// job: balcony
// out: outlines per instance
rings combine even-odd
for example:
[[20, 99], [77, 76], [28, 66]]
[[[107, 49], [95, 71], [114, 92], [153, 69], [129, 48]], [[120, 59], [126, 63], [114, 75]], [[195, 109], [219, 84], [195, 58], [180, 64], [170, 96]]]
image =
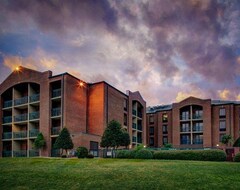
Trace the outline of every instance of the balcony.
[[11, 150], [9, 151], [3, 151], [2, 153], [2, 157], [12, 157], [12, 151]]
[[202, 120], [202, 118], [203, 118], [201, 114], [193, 114], [192, 119], [198, 120]]
[[30, 103], [39, 101], [40, 99], [40, 95], [38, 94], [34, 94], [30, 96], [29, 99]]
[[140, 112], [138, 112], [137, 115], [139, 118], [142, 118], [142, 113]]
[[142, 138], [137, 138], [137, 143], [142, 143]]
[[203, 144], [203, 139], [193, 139], [193, 144]]
[[12, 139], [12, 132], [4, 132], [2, 136], [2, 139]]
[[13, 137], [16, 139], [20, 139], [28, 137], [27, 136], [27, 131], [22, 131], [18, 132], [13, 132]]
[[182, 127], [180, 128], [180, 132], [190, 132], [190, 130], [191, 132], [190, 127], [184, 127], [186, 128]]
[[138, 124], [137, 129], [140, 131], [142, 131], [142, 125], [140, 124]]
[[137, 124], [136, 123], [132, 123], [132, 127], [133, 129], [137, 129]]
[[27, 150], [15, 150], [17, 151], [13, 151], [13, 156], [16, 157], [27, 157]]
[[61, 89], [56, 89], [52, 90], [52, 98], [60, 97], [61, 95]]
[[12, 123], [12, 116], [5, 116], [7, 117], [3, 117], [3, 124]]
[[19, 98], [14, 100], [14, 105], [16, 106], [24, 104], [27, 104], [28, 102], [28, 96], [24, 96], [26, 97]]
[[135, 143], [137, 142], [137, 139], [134, 135], [132, 138], [132, 142]]
[[184, 121], [189, 120], [190, 120], [190, 115], [180, 115], [180, 120]]
[[191, 141], [189, 140], [182, 139], [180, 143], [183, 144], [191, 144]]
[[29, 131], [29, 137], [37, 137], [37, 136], [39, 133], [39, 129], [32, 129], [30, 130]]
[[29, 150], [29, 157], [35, 157], [39, 156], [39, 150], [37, 150], [31, 149], [33, 150]]
[[34, 120], [39, 119], [39, 111], [34, 112], [30, 113], [29, 114], [29, 120]]
[[197, 126], [193, 126], [193, 132], [203, 132], [203, 126], [201, 126], [195, 125]]
[[136, 116], [137, 115], [137, 111], [136, 110], [132, 110], [132, 114]]
[[18, 122], [27, 121], [28, 117], [28, 114], [19, 114], [21, 115], [14, 116], [14, 122]]
[[61, 114], [61, 108], [60, 107], [58, 108], [53, 108], [51, 114], [52, 117], [60, 116]]
[[12, 102], [14, 101], [10, 100], [8, 101], [4, 101], [3, 106], [3, 108], [7, 108], [12, 107]]
[[60, 149], [52, 149], [51, 153], [51, 157], [60, 157]]
[[59, 135], [61, 128], [59, 127], [52, 127], [51, 131], [51, 135]]

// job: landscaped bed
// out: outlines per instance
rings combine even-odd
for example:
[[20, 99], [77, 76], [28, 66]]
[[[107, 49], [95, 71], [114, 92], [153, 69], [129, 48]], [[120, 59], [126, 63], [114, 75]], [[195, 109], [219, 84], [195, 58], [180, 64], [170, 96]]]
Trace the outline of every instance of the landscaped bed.
[[160, 189], [239, 189], [240, 185], [240, 163], [226, 162], [193, 161], [165, 160], [111, 159], [104, 159], [100, 158], [88, 159], [34, 158], [2, 158], [0, 161], [0, 181], [1, 189], [76, 189]]

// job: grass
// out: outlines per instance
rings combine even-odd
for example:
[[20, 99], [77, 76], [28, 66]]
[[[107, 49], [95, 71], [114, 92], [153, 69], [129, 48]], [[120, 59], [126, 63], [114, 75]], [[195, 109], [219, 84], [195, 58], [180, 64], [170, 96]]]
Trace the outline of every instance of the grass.
[[0, 187], [2, 190], [9, 189], [19, 190], [36, 189], [82, 189], [131, 189], [189, 189], [239, 189], [240, 185], [240, 163], [220, 162], [181, 161], [149, 160], [101, 159], [84, 159], [38, 158], [2, 158], [0, 161]]

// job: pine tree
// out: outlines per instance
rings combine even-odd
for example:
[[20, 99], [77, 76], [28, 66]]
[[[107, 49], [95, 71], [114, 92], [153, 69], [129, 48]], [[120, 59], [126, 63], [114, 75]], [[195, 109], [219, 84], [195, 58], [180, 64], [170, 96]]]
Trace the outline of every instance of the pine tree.
[[64, 149], [66, 152], [67, 155], [67, 150], [70, 149], [74, 148], [73, 147], [73, 143], [69, 132], [67, 128], [63, 128], [60, 133], [56, 140], [55, 145], [54, 143], [54, 148], [59, 149]]

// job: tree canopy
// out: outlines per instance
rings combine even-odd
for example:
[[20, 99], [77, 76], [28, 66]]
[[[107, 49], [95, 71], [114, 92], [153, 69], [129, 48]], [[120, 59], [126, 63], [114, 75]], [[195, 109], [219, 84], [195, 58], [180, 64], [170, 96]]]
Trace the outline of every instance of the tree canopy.
[[223, 136], [221, 140], [221, 144], [222, 143], [226, 145], [228, 145], [229, 142], [232, 142], [232, 136], [230, 134], [226, 135], [228, 134], [224, 135]]
[[233, 145], [233, 147], [240, 147], [240, 136], [235, 142]]
[[128, 133], [121, 128], [121, 124], [117, 121], [113, 120], [111, 121], [110, 121], [106, 129], [105, 130], [101, 140], [101, 146], [104, 147], [111, 147], [116, 148], [120, 146], [128, 146], [130, 143], [130, 138]]
[[38, 137], [34, 140], [34, 145], [33, 143], [34, 148], [39, 149], [43, 148], [46, 144], [46, 142], [42, 133], [40, 133], [36, 136]]
[[60, 133], [56, 140], [55, 145], [54, 143], [54, 148], [59, 149], [64, 149], [66, 152], [66, 154], [68, 149], [72, 149], [73, 147], [73, 143], [69, 132], [67, 128], [63, 128]]

